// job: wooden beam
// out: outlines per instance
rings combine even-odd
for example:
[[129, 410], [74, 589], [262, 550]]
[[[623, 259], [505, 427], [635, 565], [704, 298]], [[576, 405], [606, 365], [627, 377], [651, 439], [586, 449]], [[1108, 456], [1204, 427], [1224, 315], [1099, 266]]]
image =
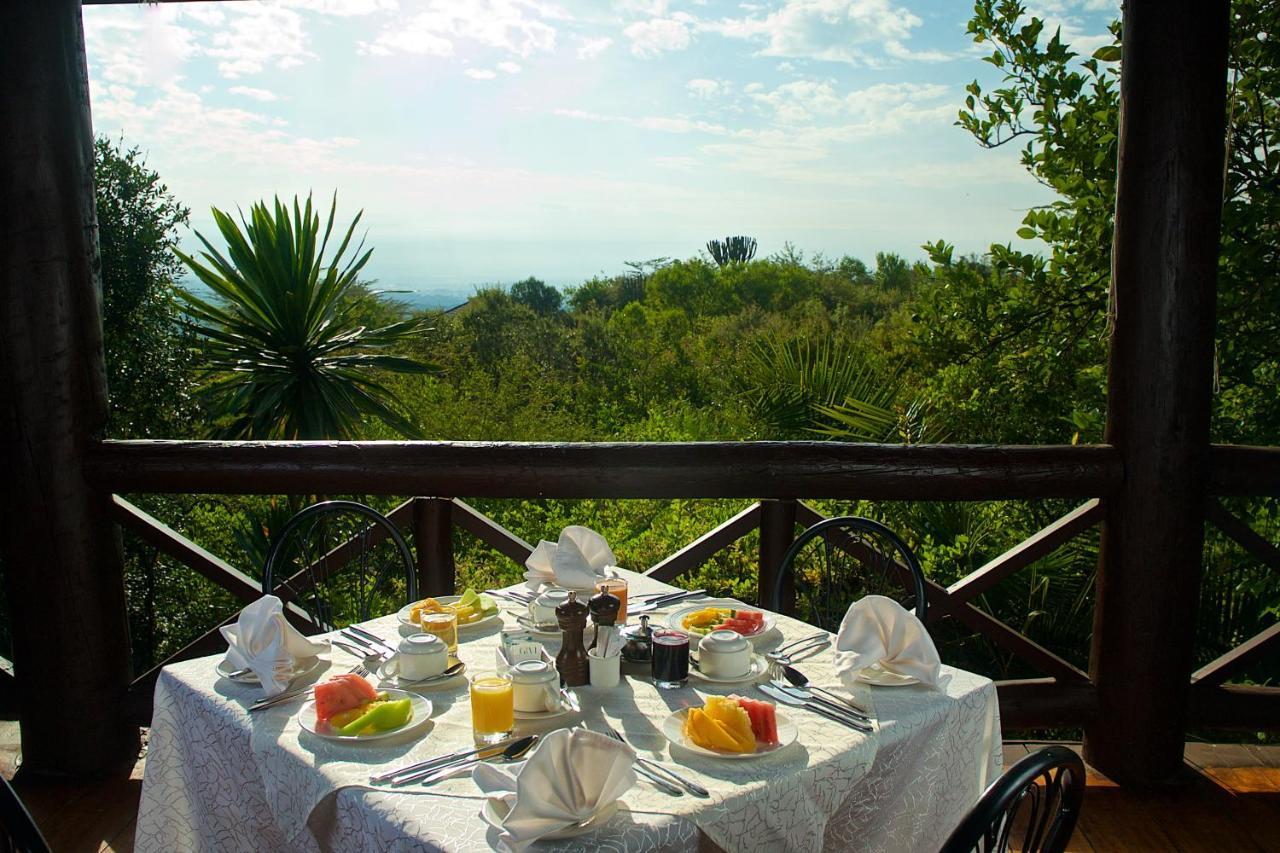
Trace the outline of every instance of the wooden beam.
[[113, 496], [113, 516], [117, 523], [160, 551], [215, 583], [244, 603], [251, 603], [262, 596], [261, 584], [258, 580], [240, 570], [163, 524], [135, 505], [118, 496]]
[[1231, 445], [1213, 445], [1210, 452], [1211, 472], [1210, 490], [1212, 494], [1224, 496], [1261, 496], [1280, 497], [1280, 447], [1262, 447]]
[[[770, 606], [775, 587], [781, 572], [783, 559], [795, 540], [796, 532], [797, 500], [765, 500], [760, 503], [759, 520], [760, 533], [757, 604], [764, 607]], [[790, 615], [795, 613], [795, 592], [794, 573], [789, 572], [783, 577], [779, 605], [779, 612]]]
[[669, 582], [703, 564], [716, 553], [733, 544], [759, 526], [760, 503], [753, 503], [728, 520], [667, 557], [644, 573], [657, 580]]
[[831, 442], [579, 443], [105, 441], [94, 447], [85, 472], [94, 485], [117, 492], [164, 493], [294, 493], [449, 494], [462, 497], [557, 498], [801, 498], [975, 500], [1051, 497], [1094, 497], [1107, 494], [1121, 482], [1124, 473], [1114, 449], [1106, 446], [1065, 446], [877, 445]]
[[1280, 573], [1280, 549], [1255, 531], [1250, 526], [1228, 511], [1217, 500], [1210, 500], [1206, 505], [1206, 517], [1216, 527], [1272, 571]]
[[1181, 774], [1188, 691], [1201, 565], [1204, 507], [1209, 471], [1209, 421], [1212, 381], [1216, 283], [1222, 190], [1230, 0], [1129, 0], [1124, 4], [1116, 213], [1112, 262], [1112, 332], [1109, 356], [1106, 439], [1123, 454], [1125, 474], [1123, 486], [1106, 501], [1090, 667], [1100, 702], [1097, 721], [1085, 730], [1085, 757], [1092, 765], [1120, 783], [1159, 784]]
[[109, 494], [91, 489], [81, 476], [82, 452], [107, 421], [93, 182], [93, 145], [84, 41], [79, 0], [0, 3], [0, 240], [0, 472], [0, 543], [18, 683], [24, 775], [85, 775], [104, 772], [137, 756], [138, 732], [124, 714], [130, 662], [120, 541], [110, 518]]
[[1224, 685], [1210, 689], [1190, 691], [1189, 716], [1195, 726], [1253, 731], [1280, 729], [1280, 687], [1264, 687], [1240, 685]]
[[1206, 665], [1192, 674], [1191, 682], [1198, 688], [1220, 685], [1253, 663], [1263, 658], [1266, 653], [1280, 651], [1280, 622], [1277, 622], [1240, 645]]
[[414, 539], [417, 563], [419, 594], [423, 596], [450, 595], [455, 593], [456, 577], [452, 540], [453, 525], [451, 516], [452, 502], [446, 498], [419, 497], [414, 500]]
[[1092, 499], [947, 588], [952, 602], [969, 602], [1007, 577], [1055, 551], [1062, 545], [1100, 521], [1103, 513], [1099, 499]]
[[483, 542], [511, 559], [518, 565], [523, 567], [533, 548], [529, 543], [514, 534], [468, 504], [455, 498], [453, 502], [452, 520], [455, 525], [468, 531]]
[[1097, 695], [1093, 685], [1087, 682], [1059, 682], [1050, 678], [1000, 681], [996, 683], [999, 700], [1001, 727], [1006, 732], [1017, 730], [1079, 726], [1093, 719], [1097, 712]]

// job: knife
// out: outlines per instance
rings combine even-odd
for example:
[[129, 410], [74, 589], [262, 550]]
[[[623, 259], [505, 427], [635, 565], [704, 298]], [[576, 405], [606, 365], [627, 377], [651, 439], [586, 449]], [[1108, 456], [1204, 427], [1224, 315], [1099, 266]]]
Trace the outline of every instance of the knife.
[[649, 612], [660, 608], [665, 607], [695, 596], [705, 595], [705, 590], [701, 590], [675, 592], [645, 602], [635, 607], [628, 607], [628, 614]]
[[760, 683], [756, 688], [766, 695], [785, 704], [804, 708], [811, 712], [847, 726], [863, 733], [870, 734], [874, 732], [873, 727], [837, 712], [829, 710], [815, 703], [809, 702], [790, 695], [770, 685]]

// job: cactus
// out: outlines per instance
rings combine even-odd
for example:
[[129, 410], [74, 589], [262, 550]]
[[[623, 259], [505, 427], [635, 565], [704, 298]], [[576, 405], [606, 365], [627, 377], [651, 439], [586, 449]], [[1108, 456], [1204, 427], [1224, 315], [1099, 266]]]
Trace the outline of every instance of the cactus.
[[754, 257], [757, 247], [757, 239], [744, 236], [727, 237], [723, 240], [711, 240], [706, 245], [707, 249], [718, 265], [722, 267], [729, 263], [750, 261]]

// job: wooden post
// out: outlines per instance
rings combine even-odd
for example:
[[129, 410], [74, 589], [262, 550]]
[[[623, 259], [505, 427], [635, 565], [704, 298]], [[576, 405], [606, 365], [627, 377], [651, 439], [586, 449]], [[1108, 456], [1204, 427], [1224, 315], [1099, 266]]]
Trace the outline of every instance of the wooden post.
[[[797, 502], [792, 499], [764, 500], [760, 502], [760, 523], [758, 601], [759, 606], [768, 606], [783, 558], [794, 541], [797, 509]], [[795, 593], [793, 580], [789, 577], [784, 583], [781, 601], [781, 612], [789, 614], [794, 612]]]
[[452, 501], [444, 498], [417, 497], [414, 504], [414, 537], [418, 576], [419, 594], [425, 596], [446, 595], [455, 593], [456, 577], [452, 541]]
[[1169, 780], [1181, 769], [1203, 540], [1204, 503], [1209, 461], [1209, 424], [1217, 264], [1222, 193], [1229, 2], [1225, 0], [1128, 0], [1124, 7], [1118, 178], [1112, 274], [1114, 323], [1110, 353], [1106, 439], [1121, 451], [1126, 473], [1123, 487], [1106, 503], [1090, 669], [1099, 699], [1098, 721], [1086, 728], [1085, 756], [1096, 768], [1122, 783], [1151, 784]]
[[94, 209], [92, 137], [84, 40], [78, 0], [0, 3], [0, 176], [0, 470], [5, 471], [0, 508], [0, 558], [3, 562], [18, 685], [24, 773], [81, 775], [104, 771], [136, 756], [139, 731], [126, 720], [129, 655], [120, 542], [110, 518], [110, 495], [89, 490], [80, 465], [86, 445], [104, 426], [107, 415]]

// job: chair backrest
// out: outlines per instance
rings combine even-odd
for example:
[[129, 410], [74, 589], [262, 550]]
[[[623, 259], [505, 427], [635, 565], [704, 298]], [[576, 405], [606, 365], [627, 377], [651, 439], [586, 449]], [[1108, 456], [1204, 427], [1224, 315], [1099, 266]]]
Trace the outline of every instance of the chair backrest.
[[903, 540], [883, 524], [866, 518], [846, 516], [823, 520], [804, 531], [795, 541], [783, 559], [769, 606], [773, 611], [781, 612], [785, 584], [790, 580], [795, 584], [795, 615], [816, 626], [835, 631], [851, 604], [869, 593], [885, 595], [898, 601], [924, 621], [927, 608], [924, 575], [918, 560]]
[[1079, 816], [1085, 789], [1085, 768], [1081, 758], [1065, 747], [1053, 746], [1040, 749], [1017, 762], [991, 785], [950, 836], [942, 848], [942, 853], [1002, 853], [1010, 848], [1028, 853], [1061, 853], [1067, 846]]
[[417, 578], [411, 553], [401, 533], [388, 518], [366, 505], [351, 501], [334, 500], [311, 505], [293, 516], [273, 539], [263, 572], [263, 592], [275, 594], [302, 607], [319, 627], [329, 630], [390, 612], [417, 598]]
[[8, 781], [0, 777], [3, 784], [0, 788], [0, 853], [49, 853], [50, 848], [24, 805]]

